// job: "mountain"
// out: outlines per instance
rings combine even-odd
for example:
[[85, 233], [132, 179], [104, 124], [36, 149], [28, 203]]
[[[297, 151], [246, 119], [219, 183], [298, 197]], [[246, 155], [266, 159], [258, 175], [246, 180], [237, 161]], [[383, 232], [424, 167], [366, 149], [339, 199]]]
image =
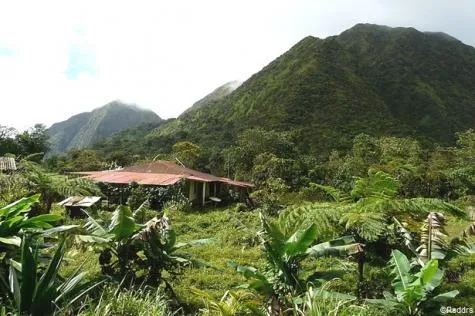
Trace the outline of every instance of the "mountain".
[[231, 93], [243, 83], [240, 81], [230, 81], [219, 87], [215, 89], [215, 90], [196, 102], [189, 108], [183, 113], [186, 113], [195, 110], [202, 107], [208, 106], [220, 100]]
[[91, 146], [100, 139], [125, 129], [130, 128], [147, 123], [159, 123], [162, 119], [152, 111], [139, 108], [135, 105], [124, 104], [118, 101], [114, 101], [89, 112], [81, 113], [71, 117], [65, 121], [53, 124], [48, 131], [50, 137], [51, 149], [49, 155], [61, 153], [73, 148], [83, 148]]
[[250, 128], [260, 127], [270, 130], [289, 131], [295, 134], [300, 151], [312, 153], [325, 153], [331, 148], [348, 148], [354, 136], [363, 132], [377, 136], [381, 135], [410, 136], [429, 142], [444, 144], [453, 144], [455, 132], [475, 127], [475, 49], [444, 33], [421, 32], [413, 28], [396, 28], [367, 24], [359, 24], [337, 36], [321, 39], [310, 36], [305, 38], [253, 76], [228, 95], [220, 98], [207, 106], [197, 106], [184, 113], [177, 119], [164, 124], [149, 135], [149, 139], [186, 139], [208, 146], [222, 147], [233, 143], [240, 132]]

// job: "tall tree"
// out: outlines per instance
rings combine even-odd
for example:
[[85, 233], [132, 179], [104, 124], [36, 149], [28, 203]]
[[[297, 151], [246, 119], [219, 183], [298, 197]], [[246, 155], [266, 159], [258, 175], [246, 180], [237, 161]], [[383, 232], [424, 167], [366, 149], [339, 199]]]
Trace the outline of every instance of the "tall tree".
[[[49, 138], [47, 129], [45, 125], [41, 124], [36, 124], [34, 127], [16, 136], [16, 140], [21, 148], [21, 153], [25, 156], [42, 153], [43, 154], [47, 152], [49, 148], [49, 144], [48, 140]], [[42, 158], [42, 154], [40, 157], [36, 158], [37, 160]]]
[[15, 128], [0, 125], [0, 156], [2, 156], [6, 154], [12, 154], [17, 155], [20, 153], [20, 149], [15, 139], [15, 135], [18, 133]]
[[201, 150], [199, 146], [191, 142], [187, 141], [181, 141], [183, 142], [178, 142], [173, 145], [172, 152], [172, 157], [177, 159], [181, 162], [187, 167], [191, 168], [196, 167], [199, 159]]

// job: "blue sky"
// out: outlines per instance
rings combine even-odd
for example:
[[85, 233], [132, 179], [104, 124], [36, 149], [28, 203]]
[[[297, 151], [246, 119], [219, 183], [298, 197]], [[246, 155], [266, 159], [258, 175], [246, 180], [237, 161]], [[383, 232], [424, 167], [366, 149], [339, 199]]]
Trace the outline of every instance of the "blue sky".
[[83, 74], [91, 76], [95, 76], [97, 73], [97, 68], [95, 62], [95, 57], [94, 52], [87, 51], [78, 45], [73, 45], [70, 50], [69, 55], [69, 59], [66, 71], [65, 72], [66, 78], [69, 80], [74, 80]]
[[9, 56], [13, 55], [13, 50], [11, 48], [5, 47], [1, 47], [0, 45], [0, 56]]
[[424, 31], [443, 31], [470, 45], [475, 46], [475, 1], [468, 0], [452, 1], [401, 0], [397, 1], [296, 0], [292, 1], [158, 1], [45, 1], [5, 1], [0, 4], [0, 99], [1, 109], [0, 124], [23, 129], [39, 122], [49, 125], [83, 111], [89, 111], [115, 99], [119, 99], [151, 109], [164, 118], [175, 117], [196, 101], [223, 83], [233, 80], [246, 80], [305, 36], [310, 35], [321, 37], [338, 34], [359, 22], [383, 24], [391, 26], [411, 26]]

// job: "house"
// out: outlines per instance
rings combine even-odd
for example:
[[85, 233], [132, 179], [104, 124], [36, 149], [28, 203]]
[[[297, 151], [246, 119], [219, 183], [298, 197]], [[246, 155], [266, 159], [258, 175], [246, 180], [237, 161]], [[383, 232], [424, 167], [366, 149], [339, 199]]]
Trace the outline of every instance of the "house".
[[241, 197], [247, 196], [247, 191], [255, 185], [247, 182], [236, 181], [191, 169], [178, 165], [171, 161], [159, 160], [145, 163], [117, 170], [82, 172], [77, 172], [74, 174], [80, 174], [93, 181], [111, 184], [126, 185], [134, 182], [140, 185], [157, 186], [168, 186], [173, 185], [181, 181], [186, 181], [186, 191], [189, 199], [192, 203], [203, 205], [211, 201], [218, 201], [230, 188], [239, 193]]
[[15, 159], [12, 157], [0, 157], [0, 172], [7, 171], [13, 171], [17, 169], [16, 166]]

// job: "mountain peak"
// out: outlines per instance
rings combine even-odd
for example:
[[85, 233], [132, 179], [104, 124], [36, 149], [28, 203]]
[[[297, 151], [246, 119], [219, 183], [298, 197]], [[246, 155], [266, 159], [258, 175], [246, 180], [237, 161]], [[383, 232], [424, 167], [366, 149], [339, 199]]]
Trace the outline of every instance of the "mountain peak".
[[128, 104], [118, 100], [115, 100], [95, 109], [90, 112], [86, 112], [75, 115], [64, 121], [53, 124], [48, 131], [50, 136], [51, 148], [49, 155], [56, 154], [75, 148], [79, 149], [90, 146], [98, 140], [104, 137], [128, 128], [134, 127], [146, 123], [157, 123], [163, 120], [151, 110], [143, 109], [134, 104]]
[[364, 36], [391, 37], [389, 36], [399, 37], [410, 34], [423, 37], [427, 36], [433, 38], [452, 41], [461, 42], [453, 36], [443, 32], [420, 31], [413, 27], [392, 27], [384, 25], [373, 24], [367, 23], [358, 23], [351, 28], [341, 33], [338, 37], [340, 40], [345, 39], [349, 37], [360, 36], [358, 37]]
[[182, 114], [189, 113], [189, 112], [206, 106], [225, 97], [241, 86], [243, 82], [238, 80], [234, 80], [226, 83], [220, 86], [204, 97], [195, 103]]
[[120, 108], [126, 108], [140, 110], [148, 110], [141, 107], [134, 103], [128, 103], [118, 99], [116, 100], [114, 100], [102, 106], [96, 108], [93, 110], [100, 109]]

